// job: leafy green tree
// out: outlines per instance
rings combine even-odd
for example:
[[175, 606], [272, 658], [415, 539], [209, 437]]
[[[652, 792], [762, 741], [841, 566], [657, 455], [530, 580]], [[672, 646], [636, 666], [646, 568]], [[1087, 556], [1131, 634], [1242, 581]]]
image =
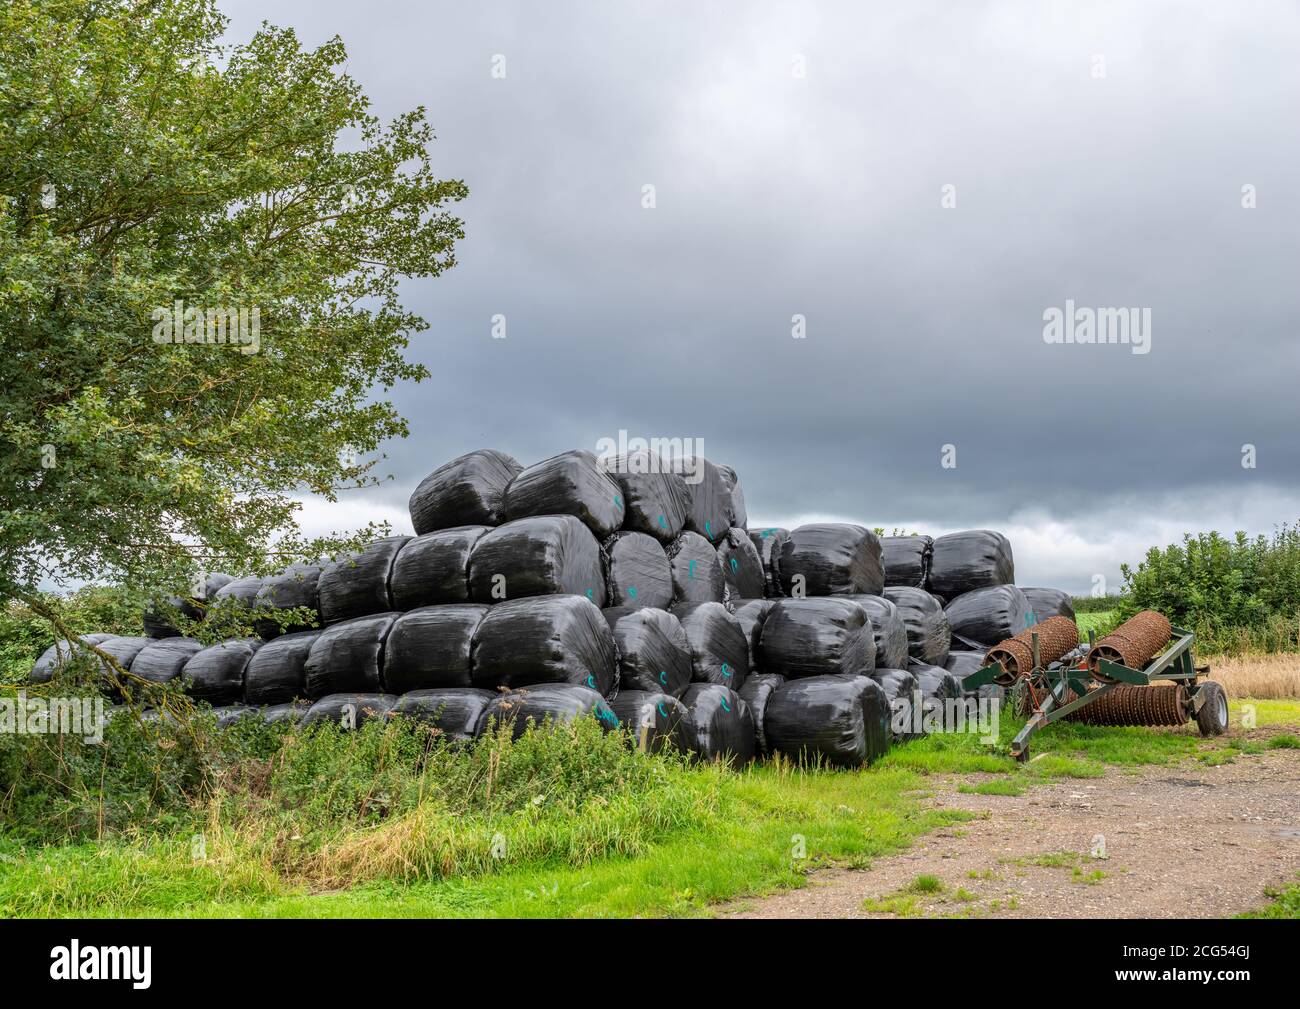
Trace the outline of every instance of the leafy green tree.
[[467, 195], [465, 184], [436, 177], [428, 149], [434, 135], [421, 108], [381, 123], [355, 81], [340, 71], [345, 49], [338, 38], [307, 51], [291, 31], [265, 25], [245, 44], [223, 44], [227, 21], [209, 0], [7, 0], [0, 8], [0, 584], [0, 594], [49, 611], [36, 587], [54, 573], [72, 579], [122, 581], [148, 592], [190, 584], [197, 570], [258, 570], [269, 555], [317, 555], [330, 544], [304, 541], [295, 523], [295, 493], [323, 494], [376, 481], [369, 464], [355, 461], [408, 428], [382, 392], [428, 373], [403, 355], [410, 334], [428, 327], [398, 301], [400, 278], [436, 276], [453, 265], [463, 225], [447, 208]]

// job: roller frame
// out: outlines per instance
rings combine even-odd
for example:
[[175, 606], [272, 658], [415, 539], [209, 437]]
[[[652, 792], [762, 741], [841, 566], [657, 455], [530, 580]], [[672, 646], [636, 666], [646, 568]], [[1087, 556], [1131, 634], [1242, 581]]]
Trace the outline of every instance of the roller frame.
[[[1201, 673], [1208, 672], [1208, 667], [1196, 668], [1193, 658], [1194, 633], [1172, 625], [1171, 643], [1142, 670], [1134, 670], [1109, 660], [1101, 660], [1098, 669], [1099, 678], [1089, 670], [1065, 666], [1043, 669], [1037, 661], [1037, 640], [1035, 635], [1035, 668], [1028, 678], [1047, 692], [1039, 700], [1029, 720], [1012, 741], [1010, 754], [1021, 762], [1029, 759], [1029, 739], [1040, 729], [1090, 704], [1122, 684], [1148, 686], [1158, 680], [1180, 681], [1187, 687], [1190, 701], [1189, 709], [1193, 719], [1204, 703], [1198, 687]], [[963, 677], [963, 689], [969, 691], [994, 681], [1002, 672], [1001, 666], [994, 663]], [[1071, 689], [1078, 696], [1072, 701], [1067, 700]], [[1088, 689], [1095, 683], [1097, 689]]]

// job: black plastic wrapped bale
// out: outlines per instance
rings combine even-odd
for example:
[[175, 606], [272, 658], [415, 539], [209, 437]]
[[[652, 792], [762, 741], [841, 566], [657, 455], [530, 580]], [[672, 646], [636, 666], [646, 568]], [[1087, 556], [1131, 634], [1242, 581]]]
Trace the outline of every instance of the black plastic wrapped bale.
[[[116, 660], [119, 666], [129, 671], [133, 671], [134, 662], [140, 653], [147, 647], [159, 640], [183, 640], [181, 639], [152, 639], [140, 636], [113, 636], [97, 643], [96, 648]], [[93, 653], [95, 661], [100, 663], [101, 675], [106, 693], [115, 698], [121, 693], [111, 685], [112, 676], [119, 675], [116, 670], [111, 669], [108, 663]], [[123, 679], [119, 678], [125, 687], [131, 685], [129, 678]]]
[[330, 723], [347, 730], [357, 728], [374, 719], [388, 719], [399, 700], [398, 696], [374, 692], [364, 693], [336, 693], [321, 698], [312, 705], [298, 722], [301, 727], [324, 723]]
[[779, 570], [783, 594], [793, 597], [866, 594], [882, 594], [884, 583], [880, 541], [873, 531], [858, 525], [843, 523], [821, 523], [801, 526], [793, 530], [782, 548]]
[[715, 683], [739, 690], [748, 674], [749, 656], [747, 642], [741, 626], [734, 616], [721, 603], [677, 603], [671, 611], [680, 621], [690, 645], [693, 683]]
[[[967, 651], [951, 651], [942, 666], [961, 682], [967, 676], [980, 670], [985, 664], [985, 652]], [[976, 691], [962, 691], [968, 696], [974, 695]]]
[[833, 766], [851, 768], [861, 766], [883, 756], [890, 744], [891, 706], [883, 687], [868, 676], [823, 675], [789, 681], [776, 690], [768, 701], [764, 718], [766, 741], [771, 749], [797, 760], [824, 762]]
[[473, 686], [489, 689], [554, 683], [587, 686], [608, 697], [618, 689], [618, 656], [613, 633], [599, 609], [584, 597], [567, 595], [533, 597], [505, 602], [491, 607], [474, 634], [472, 664]]
[[875, 653], [875, 665], [901, 669], [906, 665], [909, 655], [909, 642], [907, 629], [897, 605], [883, 596], [871, 595], [857, 595], [846, 597], [859, 604], [866, 612], [871, 621], [876, 648]]
[[312, 644], [304, 667], [306, 696], [313, 699], [350, 692], [378, 693], [382, 691], [382, 663], [386, 638], [400, 613], [390, 612], [354, 618], [325, 628]]
[[154, 640], [136, 654], [130, 665], [131, 675], [158, 684], [168, 682], [180, 675], [189, 660], [204, 649], [204, 644], [194, 639], [181, 636]]
[[598, 539], [604, 539], [622, 526], [624, 517], [623, 492], [592, 452], [584, 450], [572, 450], [527, 467], [512, 480], [505, 494], [505, 515], [509, 520], [542, 515], [572, 515], [584, 522]]
[[828, 597], [812, 599], [784, 599], [775, 603], [765, 620], [760, 643], [763, 671], [791, 679], [830, 674], [867, 675], [875, 668], [875, 641], [870, 619], [861, 606], [849, 599]]
[[245, 670], [263, 642], [254, 638], [232, 638], [207, 647], [196, 653], [185, 664], [181, 674], [186, 683], [186, 691], [193, 699], [206, 701], [214, 706], [232, 704], [243, 699]]
[[488, 604], [534, 596], [568, 593], [585, 596], [600, 608], [606, 604], [606, 594], [599, 543], [588, 528], [578, 519], [568, 514], [527, 518], [510, 522], [481, 536], [470, 555], [469, 578], [471, 598], [476, 602]]
[[913, 660], [908, 663], [908, 670], [916, 680], [923, 697], [942, 700], [962, 698], [964, 694], [960, 679], [943, 667], [930, 665]]
[[730, 496], [732, 519], [732, 525], [743, 530], [747, 529], [747, 512], [744, 493], [735, 470], [729, 466], [718, 463], [717, 468]]
[[623, 524], [625, 529], [649, 534], [665, 544], [671, 543], [681, 533], [686, 520], [689, 496], [683, 477], [671, 469], [671, 463], [647, 452], [641, 452], [613, 458], [604, 467], [619, 486], [625, 511]]
[[215, 707], [211, 709], [216, 721], [216, 728], [221, 729], [228, 729], [243, 718], [260, 718], [260, 711], [255, 707], [243, 704], [230, 704]]
[[1014, 564], [1011, 546], [1006, 537], [999, 533], [987, 530], [972, 530], [940, 536], [933, 543], [929, 574], [929, 587], [931, 591], [950, 600], [962, 594], [987, 587], [1014, 583]]
[[367, 544], [360, 553], [342, 558], [327, 566], [318, 579], [320, 620], [327, 626], [346, 620], [394, 610], [388, 584], [395, 559], [412, 536], [392, 536]]
[[393, 710], [395, 714], [413, 718], [434, 726], [450, 743], [465, 743], [476, 739], [485, 713], [496, 695], [492, 691], [470, 688], [446, 688], [442, 689], [418, 689], [402, 694]]
[[738, 693], [728, 687], [712, 683], [695, 683], [688, 688], [681, 699], [689, 715], [681, 727], [681, 737], [685, 748], [704, 761], [725, 760], [738, 767], [749, 763], [755, 757], [756, 743], [754, 719], [748, 705]]
[[610, 607], [651, 607], [663, 609], [671, 605], [673, 598], [673, 586], [670, 563], [664, 550], [656, 538], [640, 532], [622, 531], [610, 536], [602, 546], [607, 602]]
[[914, 675], [906, 669], [898, 668], [884, 668], [878, 667], [870, 676], [880, 684], [891, 702], [899, 698], [910, 699], [913, 691], [920, 688]]
[[980, 645], [991, 647], [1021, 632], [1031, 625], [1029, 604], [1023, 592], [1013, 585], [1000, 585], [968, 592], [953, 599], [944, 607], [954, 638], [962, 638]]
[[786, 682], [783, 676], [762, 673], [749, 676], [738, 692], [750, 708], [755, 730], [755, 741], [758, 754], [771, 755], [771, 749], [767, 741], [764, 728], [764, 721], [767, 703], [774, 692]]
[[948, 618], [939, 599], [924, 589], [904, 587], [888, 587], [884, 593], [884, 597], [894, 603], [904, 624], [908, 641], [908, 651], [911, 658], [931, 664], [942, 664], [946, 658], [951, 644], [951, 629]]
[[904, 669], [877, 668], [872, 674], [872, 679], [881, 685], [889, 702], [891, 711], [891, 736], [896, 739], [911, 738], [918, 734], [910, 729], [913, 721], [911, 715], [912, 706], [915, 702], [914, 693], [920, 690], [915, 678]]
[[718, 547], [718, 557], [726, 585], [725, 593], [728, 601], [763, 597], [765, 589], [765, 580], [762, 560], [745, 530], [738, 527], [732, 527], [723, 538]]
[[1074, 621], [1076, 617], [1072, 597], [1064, 591], [1052, 588], [1038, 587], [1021, 588], [1035, 616], [1035, 622], [1042, 622], [1053, 616], [1062, 616]]
[[394, 561], [389, 584], [393, 609], [403, 611], [434, 605], [470, 602], [469, 563], [472, 551], [479, 539], [489, 531], [489, 526], [476, 525], [451, 528], [424, 534], [407, 542]]
[[[291, 610], [305, 607], [319, 612], [319, 579], [325, 568], [323, 564], [299, 563], [290, 566], [279, 574], [265, 579], [255, 601], [257, 608]], [[281, 627], [279, 621], [265, 617], [254, 621], [255, 630], [262, 639], [269, 640], [282, 634], [298, 632], [311, 629], [311, 625], [304, 623], [291, 624]]]
[[[98, 645], [116, 636], [106, 633], [95, 633], [79, 636], [74, 643], [65, 639], [59, 640], [44, 651], [38, 658], [28, 676], [29, 682], [38, 683], [48, 682], [56, 670], [69, 662], [79, 651], [77, 644], [93, 644]], [[139, 638], [141, 648], [148, 643], [148, 639]]]
[[251, 704], [273, 705], [291, 702], [306, 695], [306, 663], [312, 645], [322, 632], [317, 629], [283, 635], [263, 645], [250, 659], [244, 674], [244, 701]]
[[214, 597], [217, 591], [234, 580], [233, 576], [220, 573], [214, 573], [206, 577], [201, 592], [196, 596], [190, 597], [172, 596], [165, 600], [163, 608], [150, 607], [143, 613], [143, 626], [145, 635], [154, 638], [180, 636], [181, 631], [172, 625], [169, 611], [177, 610], [185, 617], [191, 620], [200, 621], [204, 619], [206, 601]]
[[485, 710], [479, 731], [483, 733], [507, 724], [511, 725], [511, 736], [516, 739], [523, 735], [530, 725], [536, 727], [564, 724], [587, 715], [595, 717], [606, 730], [617, 728], [619, 723], [617, 717], [598, 692], [587, 687], [568, 683], [550, 683], [535, 685], [496, 694]]
[[469, 688], [472, 684], [471, 668], [473, 635], [489, 609], [486, 605], [463, 603], [423, 607], [402, 613], [393, 624], [384, 647], [383, 686], [389, 693], [404, 694], [409, 691], [442, 688]]
[[674, 696], [679, 696], [692, 681], [692, 657], [689, 640], [677, 617], [665, 610], [648, 608], [631, 609], [621, 607], [607, 609], [602, 612], [614, 635], [619, 657], [619, 691], [632, 690], [667, 693]]
[[683, 724], [689, 717], [687, 710], [676, 697], [662, 692], [639, 690], [620, 690], [619, 695], [609, 704], [620, 724], [629, 734], [635, 746], [644, 752], [659, 752], [669, 746], [683, 748]]
[[687, 513], [685, 529], [700, 534], [715, 548], [728, 529], [734, 525], [732, 511], [731, 494], [717, 466], [703, 457], [693, 457], [682, 461], [683, 478], [687, 493]]
[[683, 533], [667, 549], [676, 602], [723, 602], [726, 597], [726, 584], [716, 549], [702, 536], [689, 531]]
[[252, 609], [255, 605], [265, 580], [257, 576], [247, 576], [233, 579], [222, 586], [212, 596], [213, 601], [234, 600], [245, 609]]
[[293, 701], [295, 702], [278, 703], [257, 708], [264, 723], [269, 724], [289, 723], [294, 726], [301, 722], [312, 705], [307, 701]]
[[931, 537], [923, 535], [885, 537], [881, 538], [882, 556], [886, 586], [903, 586], [924, 588], [927, 583], [933, 541]]
[[513, 457], [493, 449], [482, 449], [465, 454], [443, 465], [424, 478], [410, 496], [409, 509], [414, 529], [418, 535], [442, 529], [470, 525], [497, 525], [504, 521], [502, 504], [506, 487], [523, 468]]
[[767, 527], [757, 530], [749, 530], [748, 534], [758, 553], [764, 572], [764, 596], [768, 598], [778, 598], [784, 595], [780, 575], [780, 559], [783, 548], [790, 535], [789, 530], [778, 527]]
[[748, 672], [753, 673], [761, 670], [761, 637], [764, 621], [776, 601], [764, 598], [756, 599], [740, 599], [735, 601], [735, 609], [733, 614], [745, 635], [749, 658]]

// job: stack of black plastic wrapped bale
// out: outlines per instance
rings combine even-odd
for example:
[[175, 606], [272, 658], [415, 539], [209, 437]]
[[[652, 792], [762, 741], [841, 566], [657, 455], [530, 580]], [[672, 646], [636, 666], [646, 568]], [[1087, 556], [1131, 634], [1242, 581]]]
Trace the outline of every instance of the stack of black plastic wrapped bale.
[[[747, 761], [755, 752], [755, 730], [748, 706], [737, 692], [750, 668], [748, 644], [732, 609], [745, 590], [762, 596], [762, 565], [745, 531], [743, 495], [734, 471], [698, 458], [667, 465], [657, 455], [603, 460], [586, 451], [567, 452], [525, 469], [505, 453], [483, 449], [455, 459], [424, 478], [409, 501], [415, 536], [391, 536], [330, 564], [296, 566], [270, 579], [215, 576], [195, 599], [171, 601], [192, 618], [201, 618], [206, 599], [230, 598], [247, 607], [316, 609], [321, 628], [281, 627], [271, 618], [255, 622], [260, 638], [226, 640], [210, 647], [180, 635], [159, 613], [145, 616], [150, 637], [95, 640], [134, 674], [158, 683], [180, 678], [191, 695], [214, 705], [222, 722], [259, 711], [273, 718], [353, 720], [399, 713], [429, 720], [453, 738], [473, 738], [496, 720], [522, 732], [528, 721], [567, 720], [591, 712], [610, 728], [625, 723], [648, 749], [669, 741], [701, 755]], [[39, 660], [32, 677], [46, 680], [77, 646], [61, 642]]]
[[[201, 617], [206, 598], [231, 598], [248, 607], [317, 609], [322, 627], [280, 627], [276, 619], [258, 619], [258, 636], [208, 646], [181, 636], [158, 614], [146, 614], [147, 637], [106, 638], [95, 642], [137, 676], [159, 683], [180, 677], [192, 695], [213, 705], [224, 722], [259, 711], [264, 718], [315, 721], [405, 714], [432, 722], [452, 739], [472, 739], [492, 723], [565, 720], [591, 713], [609, 727], [622, 723], [647, 750], [672, 742], [703, 757], [745, 762], [757, 753], [807, 757], [854, 767], [878, 757], [889, 745], [892, 709], [902, 701], [960, 696], [960, 677], [980, 667], [984, 649], [1051, 614], [1073, 615], [1064, 592], [1015, 589], [1010, 544], [998, 533], [975, 531], [940, 537], [881, 537], [859, 525], [827, 524], [748, 530], [743, 491], [734, 471], [699, 458], [668, 462], [646, 453], [603, 460], [586, 451], [565, 452], [525, 469], [503, 452], [479, 449], [438, 468], [419, 484], [409, 502], [415, 536], [390, 536], [333, 563], [295, 566], [269, 579], [213, 576], [196, 599], [171, 601], [190, 616]], [[63, 642], [40, 657], [32, 677], [45, 680], [76, 646]]]

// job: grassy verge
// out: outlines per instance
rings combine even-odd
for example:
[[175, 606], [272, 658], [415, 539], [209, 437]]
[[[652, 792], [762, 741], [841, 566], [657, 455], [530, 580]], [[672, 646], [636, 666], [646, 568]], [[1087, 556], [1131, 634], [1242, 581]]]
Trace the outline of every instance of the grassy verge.
[[[968, 817], [960, 811], [934, 809], [927, 800], [932, 774], [972, 774], [968, 791], [1014, 795], [1040, 781], [1099, 776], [1107, 765], [1134, 766], [1185, 759], [1232, 760], [1246, 745], [1240, 740], [1203, 741], [1193, 731], [1053, 726], [1036, 736], [1036, 760], [1020, 766], [1006, 755], [1006, 745], [1022, 722], [1004, 717], [998, 747], [985, 746], [974, 735], [934, 735], [899, 746], [872, 768], [851, 772], [796, 768], [787, 763], [764, 763], [741, 772], [630, 753], [589, 725], [482, 743], [471, 753], [419, 757], [407, 741], [386, 739], [377, 726], [341, 738], [324, 733], [279, 753], [278, 768], [238, 765], [223, 776], [223, 787], [184, 828], [114, 835], [99, 843], [40, 845], [0, 839], [0, 914], [7, 916], [689, 916], [707, 914], [717, 901], [799, 885], [810, 870], [832, 863], [866, 866], [875, 857], [903, 850], [918, 836]], [[1259, 701], [1254, 710], [1261, 726], [1300, 726], [1300, 701]], [[1280, 730], [1254, 746], [1289, 746]]]

